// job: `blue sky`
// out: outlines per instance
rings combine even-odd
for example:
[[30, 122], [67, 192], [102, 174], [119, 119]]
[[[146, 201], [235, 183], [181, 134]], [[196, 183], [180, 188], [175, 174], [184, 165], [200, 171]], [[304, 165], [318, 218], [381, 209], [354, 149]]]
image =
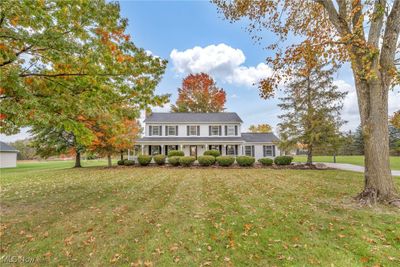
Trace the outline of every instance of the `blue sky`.
[[[231, 23], [223, 18], [222, 14], [218, 14], [216, 7], [208, 1], [121, 1], [121, 15], [129, 20], [128, 32], [136, 45], [150, 51], [155, 55], [159, 56], [169, 61], [167, 69], [162, 81], [157, 88], [157, 93], [171, 93], [171, 103], [175, 102], [177, 95], [177, 89], [181, 84], [182, 80], [188, 73], [203, 71], [213, 76], [219, 86], [224, 88], [227, 93], [227, 111], [233, 111], [238, 113], [244, 121], [244, 131], [250, 124], [267, 123], [276, 129], [276, 125], [279, 121], [277, 116], [281, 113], [277, 106], [279, 99], [264, 100], [260, 98], [257, 87], [252, 84], [269, 73], [269, 69], [265, 63], [265, 58], [274, 52], [262, 49], [275, 39], [274, 35], [268, 32], [263, 33], [264, 38], [261, 45], [253, 42], [249, 33], [245, 31], [246, 22], [239, 22]], [[335, 77], [335, 82], [343, 91], [350, 91], [344, 102], [343, 118], [349, 122], [344, 126], [344, 130], [353, 129], [359, 124], [359, 119], [356, 96], [354, 89], [352, 74], [348, 67], [344, 67]], [[400, 95], [397, 88], [389, 97], [390, 113], [400, 108]], [[26, 131], [22, 131], [19, 135], [11, 136], [0, 135], [1, 140], [10, 141], [27, 137]], [[163, 108], [155, 109], [159, 111], [169, 111], [169, 104]]]

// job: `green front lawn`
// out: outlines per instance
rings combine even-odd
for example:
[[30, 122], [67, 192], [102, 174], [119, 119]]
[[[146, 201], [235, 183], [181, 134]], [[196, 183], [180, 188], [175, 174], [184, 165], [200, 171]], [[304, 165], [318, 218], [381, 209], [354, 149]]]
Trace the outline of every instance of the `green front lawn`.
[[[345, 163], [357, 165], [362, 166], [364, 166], [364, 156], [337, 156], [336, 158], [336, 162], [339, 163]], [[400, 170], [400, 157], [398, 156], [393, 156], [391, 157], [390, 158], [390, 165], [392, 170]], [[333, 156], [314, 156], [312, 161], [319, 162], [333, 162]], [[295, 156], [294, 159], [295, 162], [306, 162], [307, 158], [307, 157], [302, 155], [300, 156]]]
[[[1, 255], [32, 257], [37, 259], [36, 265], [71, 266], [106, 266], [110, 264], [132, 266], [346, 266], [395, 266], [400, 264], [400, 223], [398, 210], [388, 207], [360, 208], [351, 199], [363, 186], [362, 174], [342, 171], [315, 171], [252, 169], [172, 169], [152, 167], [116, 168], [91, 167], [80, 169], [55, 168], [47, 170], [43, 168], [31, 169], [26, 168], [1, 170]], [[396, 177], [396, 183], [400, 186], [400, 179]]]

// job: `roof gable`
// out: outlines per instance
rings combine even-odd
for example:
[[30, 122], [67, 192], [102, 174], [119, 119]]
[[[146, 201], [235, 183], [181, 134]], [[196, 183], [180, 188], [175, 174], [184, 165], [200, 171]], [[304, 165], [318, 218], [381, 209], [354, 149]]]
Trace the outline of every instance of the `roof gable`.
[[143, 122], [150, 123], [241, 123], [243, 122], [236, 112], [231, 112], [206, 113], [183, 112], [182, 112], [158, 113], [157, 112], [149, 115]]
[[0, 152], [17, 152], [19, 151], [9, 145], [5, 143], [0, 141]]

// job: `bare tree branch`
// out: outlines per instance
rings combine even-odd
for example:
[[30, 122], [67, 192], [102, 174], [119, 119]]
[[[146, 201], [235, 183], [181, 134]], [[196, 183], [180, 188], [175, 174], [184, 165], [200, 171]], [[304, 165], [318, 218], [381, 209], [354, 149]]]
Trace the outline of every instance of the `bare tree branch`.
[[376, 47], [378, 47], [379, 42], [379, 38], [382, 30], [383, 24], [384, 19], [385, 15], [384, 11], [386, 8], [387, 3], [386, 0], [376, 0], [374, 5], [373, 16], [371, 21], [371, 25], [369, 30], [368, 43]]

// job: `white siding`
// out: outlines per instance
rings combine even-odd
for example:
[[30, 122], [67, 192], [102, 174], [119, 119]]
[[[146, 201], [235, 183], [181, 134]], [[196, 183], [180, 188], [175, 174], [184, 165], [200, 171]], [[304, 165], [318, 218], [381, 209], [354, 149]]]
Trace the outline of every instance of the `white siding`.
[[[178, 125], [178, 137], [187, 137], [187, 126], [200, 126], [200, 137], [208, 137], [209, 135], [209, 126], [212, 125], [221, 126], [222, 135], [220, 136], [225, 136], [225, 125], [235, 125], [238, 127], [237, 134], [236, 136], [240, 137], [241, 135], [241, 124], [239, 123], [212, 123], [214, 124], [197, 123], [175, 124], [171, 123], [165, 124], [167, 123], [161, 123], [157, 124], [154, 123], [150, 124], [146, 124], [145, 131], [145, 137], [160, 137], [158, 136], [149, 135], [150, 130], [150, 126], [162, 126], [162, 135], [160, 136], [167, 137], [165, 133], [165, 126], [174, 126]], [[174, 135], [170, 137], [177, 137]]]
[[16, 167], [17, 153], [13, 152], [0, 152], [0, 168], [9, 168]]

